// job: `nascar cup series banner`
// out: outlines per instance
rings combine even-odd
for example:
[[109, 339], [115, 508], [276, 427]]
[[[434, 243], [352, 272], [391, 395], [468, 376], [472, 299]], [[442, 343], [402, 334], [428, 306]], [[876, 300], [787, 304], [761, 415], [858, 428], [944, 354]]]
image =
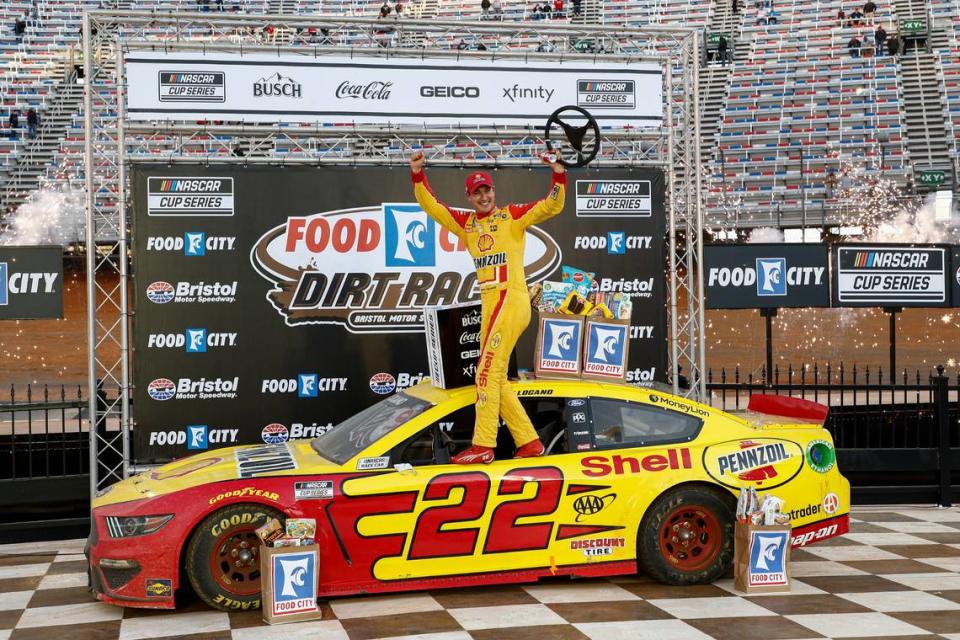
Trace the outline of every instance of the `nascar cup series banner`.
[[950, 307], [951, 281], [950, 266], [951, 252], [949, 247], [924, 245], [919, 246], [855, 244], [851, 245], [835, 245], [833, 263], [834, 279], [833, 306], [854, 307], [886, 306], [895, 307]]
[[[134, 450], [137, 463], [159, 462], [208, 448], [313, 437], [378, 400], [429, 377], [423, 308], [478, 300], [473, 262], [457, 238], [428, 218], [415, 202], [408, 168], [136, 166], [134, 172], [135, 321], [134, 326]], [[664, 263], [664, 183], [661, 171], [605, 168], [602, 172], [570, 171], [565, 211], [557, 217], [527, 230], [525, 264], [528, 281], [561, 280], [561, 264], [595, 272], [601, 291], [626, 293], [634, 301], [630, 338], [628, 382], [664, 381], [667, 347]], [[547, 195], [550, 185], [549, 169], [501, 169], [493, 173], [499, 204], [534, 201]], [[463, 169], [427, 168], [436, 195], [452, 206], [465, 206]], [[516, 351], [520, 368], [532, 368], [536, 315]], [[458, 344], [469, 342], [481, 327], [474, 321], [461, 328]]]
[[470, 60], [447, 58], [390, 58], [246, 54], [179, 52], [136, 52], [125, 59], [128, 88], [127, 118], [134, 120], [224, 119], [263, 122], [336, 122], [436, 124], [501, 124], [543, 126], [548, 115], [561, 106], [576, 105], [587, 109], [604, 125], [660, 126], [663, 109], [661, 68], [655, 64], [586, 63], [578, 61]]

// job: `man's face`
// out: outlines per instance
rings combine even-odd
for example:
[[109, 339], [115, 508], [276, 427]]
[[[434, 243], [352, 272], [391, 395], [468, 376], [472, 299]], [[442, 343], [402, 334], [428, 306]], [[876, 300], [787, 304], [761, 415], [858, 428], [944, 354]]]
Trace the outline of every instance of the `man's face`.
[[484, 185], [479, 187], [472, 193], [467, 196], [471, 204], [476, 212], [483, 215], [490, 213], [495, 207], [495, 190], [491, 187]]

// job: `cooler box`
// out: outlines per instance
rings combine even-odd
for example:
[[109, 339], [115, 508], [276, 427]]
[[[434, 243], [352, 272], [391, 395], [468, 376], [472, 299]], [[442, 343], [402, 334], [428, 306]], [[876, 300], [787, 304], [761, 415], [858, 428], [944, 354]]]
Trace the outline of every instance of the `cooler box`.
[[626, 378], [629, 349], [629, 320], [588, 318], [585, 325], [582, 378], [586, 379], [625, 382]]
[[584, 316], [552, 313], [540, 313], [538, 320], [538, 332], [535, 347], [535, 356], [534, 369], [537, 377], [548, 378], [581, 378], [584, 332]]
[[[480, 302], [473, 302], [424, 308], [424, 320], [430, 376], [435, 387], [447, 389], [474, 384], [475, 370], [481, 347], [480, 340], [482, 315]], [[518, 377], [515, 351], [511, 356], [508, 368], [508, 376], [514, 378]]]

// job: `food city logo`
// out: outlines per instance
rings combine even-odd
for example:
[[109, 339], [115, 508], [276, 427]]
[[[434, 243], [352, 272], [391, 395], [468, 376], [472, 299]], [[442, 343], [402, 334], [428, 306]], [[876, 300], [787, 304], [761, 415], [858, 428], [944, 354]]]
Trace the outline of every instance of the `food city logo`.
[[577, 106], [592, 109], [603, 108], [636, 109], [636, 92], [635, 81], [631, 80], [577, 80]]
[[221, 103], [225, 102], [225, 73], [218, 71], [159, 71], [159, 102], [194, 102]]
[[148, 216], [155, 217], [221, 217], [234, 215], [234, 183], [232, 177], [165, 177], [148, 177]]
[[785, 257], [772, 257], [768, 258], [755, 258], [755, 266], [721, 267], [713, 267], [709, 268], [707, 287], [732, 288], [755, 288], [756, 295], [760, 297], [771, 296], [787, 296], [789, 286], [825, 286], [826, 267], [820, 266], [789, 266]]
[[[475, 270], [463, 243], [427, 216], [417, 204], [387, 203], [378, 206], [338, 210], [291, 218], [264, 233], [251, 250], [250, 259], [254, 269], [274, 286], [265, 296], [289, 326], [308, 324], [336, 324], [353, 333], [423, 332], [423, 307], [474, 301], [479, 297]], [[562, 262], [560, 248], [550, 235], [534, 226], [526, 230], [525, 269], [529, 284], [542, 280]]]
[[606, 250], [607, 254], [614, 255], [625, 255], [627, 251], [638, 250], [647, 250], [652, 248], [653, 236], [628, 235], [622, 231], [612, 231], [604, 235], [596, 235], [576, 236], [573, 249], [590, 250]]
[[8, 262], [0, 262], [0, 306], [7, 306], [10, 302], [10, 296], [21, 294], [50, 294], [55, 293], [55, 286], [60, 274], [53, 272], [16, 272], [11, 274]]
[[837, 247], [837, 278], [836, 297], [840, 303], [879, 304], [936, 304], [945, 302], [947, 282], [945, 248], [861, 247]]
[[576, 373], [580, 371], [583, 322], [576, 320], [571, 320], [540, 317], [540, 335], [544, 336], [543, 345], [539, 350], [537, 366], [538, 370], [566, 373]]
[[188, 257], [198, 257], [205, 256], [208, 251], [217, 252], [234, 251], [236, 243], [236, 236], [209, 236], [204, 232], [186, 232], [181, 236], [148, 236], [146, 246], [146, 251], [167, 252], [181, 252]]
[[231, 379], [218, 377], [213, 379], [201, 378], [197, 379], [187, 378], [179, 378], [176, 383], [169, 379], [163, 378], [157, 378], [149, 383], [147, 389], [148, 396], [153, 400], [162, 402], [173, 399], [180, 400], [211, 399], [236, 399], [239, 382], [239, 376]]
[[149, 436], [148, 445], [153, 446], [179, 446], [186, 445], [188, 450], [207, 450], [210, 445], [223, 445], [234, 444], [238, 441], [239, 428], [211, 428], [207, 425], [188, 425], [183, 430], [152, 431]]
[[790, 531], [770, 532], [752, 531], [749, 544], [749, 562], [748, 581], [750, 586], [773, 585], [782, 585], [787, 584], [786, 563], [786, 555], [789, 548], [790, 537]]
[[315, 373], [298, 373], [296, 378], [263, 379], [261, 383], [261, 394], [288, 394], [295, 393], [298, 398], [317, 398], [321, 393], [346, 391], [348, 378], [344, 377], [322, 377]]
[[746, 482], [754, 482], [759, 489], [768, 490], [784, 485], [795, 477], [802, 469], [804, 462], [804, 451], [797, 443], [788, 440], [772, 438], [753, 438], [749, 440], [737, 440], [720, 443], [706, 447], [703, 452], [703, 465], [709, 475], [720, 484], [737, 490]]
[[317, 572], [317, 551], [278, 554], [271, 557], [271, 571], [273, 591], [273, 598], [271, 614], [275, 616], [281, 616], [317, 610], [316, 594]]
[[369, 383], [370, 389], [376, 394], [381, 395], [385, 395], [411, 387], [420, 383], [427, 375], [423, 373], [412, 374], [405, 372], [401, 372], [395, 377], [391, 373], [381, 372], [371, 376]]
[[145, 293], [148, 300], [154, 304], [181, 303], [231, 303], [235, 302], [238, 286], [238, 281], [208, 283], [203, 281], [195, 282], [179, 281], [174, 284], [164, 281], [156, 281], [147, 286]]
[[652, 217], [652, 184], [650, 180], [576, 180], [576, 217], [613, 217], [617, 218], [634, 217]]
[[335, 96], [338, 99], [383, 100], [390, 100], [393, 83], [384, 81], [373, 81], [365, 84], [361, 83], [354, 84], [349, 81], [344, 81], [336, 87]]
[[188, 328], [182, 333], [150, 333], [147, 340], [147, 347], [153, 349], [166, 349], [170, 348], [183, 349], [187, 353], [206, 353], [209, 348], [227, 348], [237, 346], [237, 333], [219, 332], [210, 332], [205, 328]]
[[622, 378], [626, 367], [628, 325], [597, 322], [589, 323], [589, 331], [587, 336], [586, 355], [584, 363], [584, 373], [615, 378]]
[[269, 76], [258, 79], [252, 86], [252, 95], [256, 98], [264, 97], [287, 98], [294, 98], [299, 99], [303, 97], [302, 86], [299, 82], [288, 76], [276, 72]]

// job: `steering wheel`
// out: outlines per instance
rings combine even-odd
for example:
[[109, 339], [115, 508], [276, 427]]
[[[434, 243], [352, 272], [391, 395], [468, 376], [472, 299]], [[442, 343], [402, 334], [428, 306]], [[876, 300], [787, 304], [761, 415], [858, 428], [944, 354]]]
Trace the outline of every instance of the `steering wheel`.
[[[556, 161], [568, 168], [584, 167], [596, 157], [600, 146], [600, 132], [598, 124], [593, 116], [583, 108], [571, 104], [559, 108], [550, 115], [544, 129], [544, 138], [548, 153], [556, 155]], [[572, 118], [577, 124], [567, 122]], [[585, 124], [579, 124], [585, 118]], [[564, 137], [558, 136], [561, 131]]]

